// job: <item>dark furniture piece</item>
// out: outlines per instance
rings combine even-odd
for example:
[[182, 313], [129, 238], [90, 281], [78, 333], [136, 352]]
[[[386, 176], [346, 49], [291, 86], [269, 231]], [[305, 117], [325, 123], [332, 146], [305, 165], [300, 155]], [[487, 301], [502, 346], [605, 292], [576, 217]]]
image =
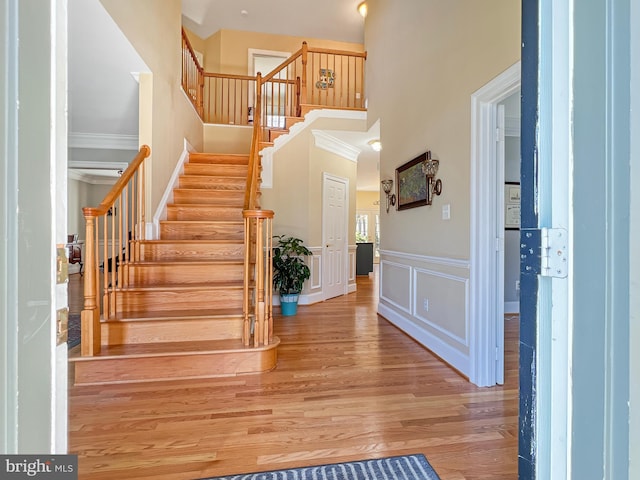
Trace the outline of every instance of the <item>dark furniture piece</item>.
[[373, 243], [356, 243], [356, 275], [367, 275], [371, 272], [373, 272]]
[[78, 263], [80, 266], [79, 274], [82, 275], [83, 262], [82, 261], [82, 242], [79, 242], [77, 234], [68, 235], [68, 242], [66, 245], [68, 252], [68, 261], [70, 264], [74, 264]]

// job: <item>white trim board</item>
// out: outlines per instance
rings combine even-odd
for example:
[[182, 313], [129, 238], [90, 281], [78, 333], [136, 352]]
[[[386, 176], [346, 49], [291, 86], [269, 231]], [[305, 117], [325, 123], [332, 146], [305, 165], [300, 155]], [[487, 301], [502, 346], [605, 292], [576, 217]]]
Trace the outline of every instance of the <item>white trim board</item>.
[[387, 306], [380, 303], [378, 306], [378, 314], [399, 328], [437, 356], [441, 358], [464, 375], [467, 375], [469, 370], [469, 357], [460, 352], [426, 330]]
[[138, 135], [114, 134], [110, 134], [70, 132], [68, 136], [68, 144], [69, 148], [104, 149], [131, 150], [140, 150]]
[[499, 313], [504, 305], [497, 305], [497, 289], [505, 287], [498, 284], [496, 250], [498, 217], [496, 213], [497, 197], [497, 188], [487, 188], [499, 183], [499, 174], [504, 175], [504, 170], [498, 168], [496, 156], [496, 109], [498, 103], [520, 89], [521, 75], [521, 64], [517, 62], [480, 89], [471, 95], [471, 196], [470, 305], [469, 315], [471, 319], [470, 330], [469, 380], [479, 386], [491, 386], [497, 383], [496, 353], [498, 332]]

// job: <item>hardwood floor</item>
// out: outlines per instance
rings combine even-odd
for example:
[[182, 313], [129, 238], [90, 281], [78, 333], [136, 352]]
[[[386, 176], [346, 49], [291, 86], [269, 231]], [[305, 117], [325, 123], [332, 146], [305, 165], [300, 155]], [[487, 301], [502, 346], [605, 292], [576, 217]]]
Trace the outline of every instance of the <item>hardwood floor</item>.
[[296, 317], [275, 317], [275, 332], [281, 339], [277, 370], [263, 374], [202, 380], [160, 382], [93, 387], [69, 387], [69, 453], [78, 453], [80, 480], [148, 479], [189, 480], [219, 475], [251, 472], [420, 452], [424, 454], [443, 480], [476, 479], [517, 479], [518, 385], [518, 317], [508, 316], [505, 322], [505, 386], [479, 389], [376, 313], [377, 281], [358, 276], [358, 292], [310, 306], [299, 306]]

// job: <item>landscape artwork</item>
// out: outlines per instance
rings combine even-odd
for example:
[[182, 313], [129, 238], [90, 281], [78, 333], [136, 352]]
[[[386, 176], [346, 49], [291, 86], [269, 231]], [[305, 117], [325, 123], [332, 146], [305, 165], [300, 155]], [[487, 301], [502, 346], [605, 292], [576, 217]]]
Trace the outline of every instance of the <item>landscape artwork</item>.
[[398, 191], [397, 196], [398, 206], [398, 210], [408, 209], [427, 204], [427, 179], [423, 169], [423, 163], [427, 158], [426, 152], [417, 157], [396, 169], [396, 183]]

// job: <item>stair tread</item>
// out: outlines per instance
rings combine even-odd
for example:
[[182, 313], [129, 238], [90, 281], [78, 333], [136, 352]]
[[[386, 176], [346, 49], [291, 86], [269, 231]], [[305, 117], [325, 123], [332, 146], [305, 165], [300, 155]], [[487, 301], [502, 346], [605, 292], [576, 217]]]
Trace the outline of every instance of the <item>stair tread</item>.
[[187, 208], [197, 208], [216, 209], [223, 210], [231, 208], [237, 210], [242, 210], [242, 207], [238, 207], [237, 205], [228, 205], [230, 206], [217, 204], [197, 203], [168, 203], [166, 207]]
[[210, 289], [214, 290], [227, 289], [238, 289], [243, 288], [243, 281], [232, 281], [226, 280], [217, 282], [215, 281], [204, 283], [182, 284], [173, 284], [169, 283], [160, 285], [131, 285], [118, 289], [122, 292], [149, 291], [147, 292], [156, 291], [170, 290], [173, 291], [184, 291]]
[[243, 220], [227, 220], [229, 219], [222, 220], [218, 220], [212, 219], [214, 220], [161, 220], [160, 223], [174, 223], [203, 224], [208, 224], [212, 223], [225, 224], [232, 224], [236, 225], [239, 224], [243, 224]]
[[229, 165], [230, 164], [241, 164], [239, 165], [247, 164], [249, 160], [249, 154], [216, 153], [198, 152], [192, 152], [189, 156], [189, 161], [193, 163], [216, 163]]
[[240, 190], [236, 189], [221, 189], [205, 188], [183, 187], [174, 188], [174, 193], [175, 191], [186, 192], [194, 192], [205, 193], [203, 192], [212, 193], [231, 193], [236, 194], [240, 193], [244, 194], [244, 192]]
[[[183, 174], [179, 177], [184, 178], [191, 180], [200, 180], [209, 177], [206, 175]], [[224, 180], [237, 181], [241, 180], [246, 181], [246, 177], [239, 175], [224, 175]], [[220, 181], [220, 177], [215, 175], [210, 176]]]
[[156, 311], [146, 310], [148, 311], [131, 313], [121, 312], [111, 318], [102, 320], [104, 323], [117, 322], [137, 322], [158, 320], [159, 321], [170, 321], [184, 319], [205, 319], [214, 317], [225, 318], [237, 317], [242, 318], [243, 314], [239, 309], [229, 308], [215, 308], [203, 310], [178, 310]]
[[186, 265], [190, 266], [197, 265], [205, 266], [212, 265], [244, 265], [244, 259], [230, 259], [226, 258], [222, 259], [207, 259], [203, 260], [194, 258], [192, 259], [166, 260], [141, 260], [129, 263], [130, 267], [135, 267], [139, 266], [143, 267], [162, 266], [174, 266], [178, 267]]
[[204, 354], [214, 352], [241, 352], [254, 351], [262, 349], [271, 349], [276, 347], [280, 341], [278, 337], [274, 336], [272, 343], [266, 346], [254, 347], [245, 347], [241, 339], [232, 339], [197, 341], [138, 344], [103, 345], [99, 354], [91, 357], [83, 357], [79, 355], [79, 351], [70, 352], [69, 360], [79, 362], [113, 358], [123, 359], [141, 357], [160, 357], [176, 355], [193, 355]]
[[239, 239], [231, 239], [227, 240], [223, 239], [204, 239], [200, 240], [196, 239], [156, 239], [154, 240], [144, 240], [139, 243], [146, 244], [178, 244], [182, 245], [187, 244], [213, 244], [211, 245], [220, 244], [243, 244], [245, 240]]

